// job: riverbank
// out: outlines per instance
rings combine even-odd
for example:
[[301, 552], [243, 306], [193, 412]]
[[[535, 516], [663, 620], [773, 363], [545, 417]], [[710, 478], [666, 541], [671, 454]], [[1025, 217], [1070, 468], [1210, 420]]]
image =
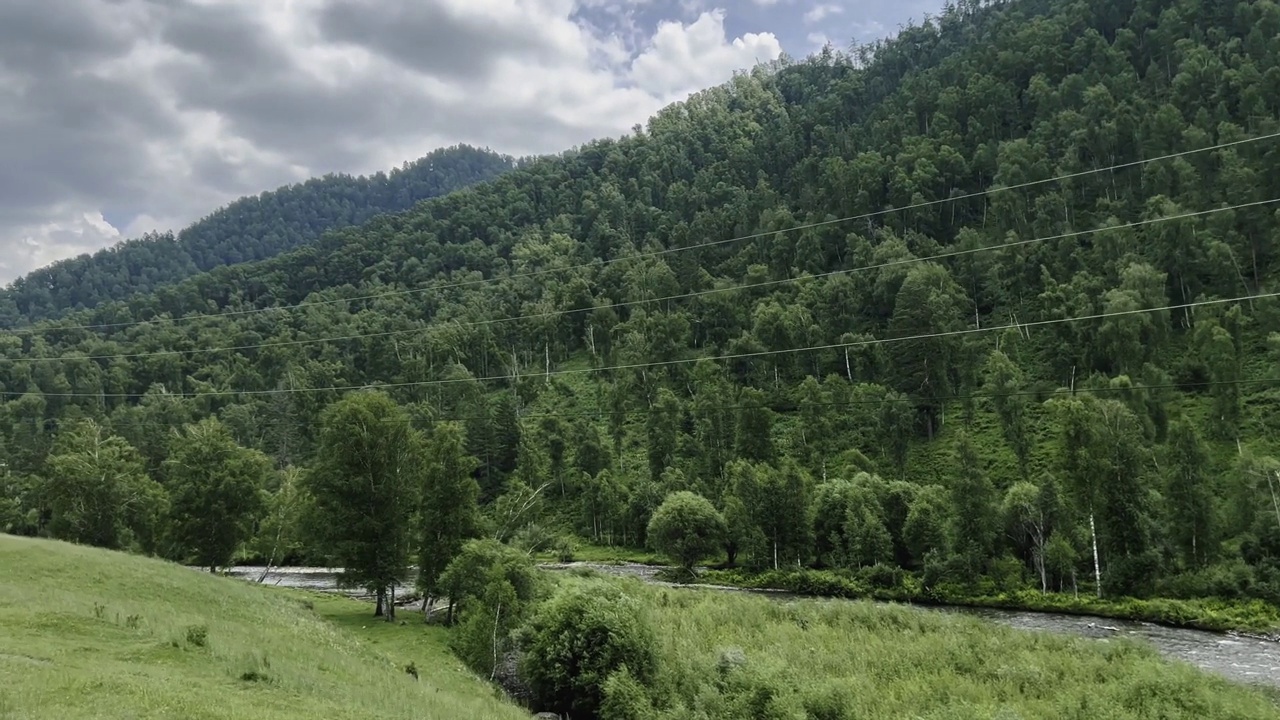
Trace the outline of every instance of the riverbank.
[[1153, 647], [1123, 639], [1104, 643], [1072, 636], [1022, 632], [972, 617], [860, 602], [781, 602], [748, 592], [713, 593], [694, 586], [677, 590], [633, 578], [598, 578], [569, 572], [557, 575], [557, 583], [569, 587], [602, 584], [621, 589], [635, 601], [629, 610], [651, 628], [656, 643], [653, 668], [642, 683], [607, 682], [616, 691], [614, 708], [625, 707], [633, 718], [703, 717], [710, 718], [984, 718], [1003, 717], [1086, 720], [1097, 718], [1280, 718], [1273, 692], [1261, 687], [1246, 687], [1182, 663], [1166, 662]]
[[913, 604], [1015, 610], [1146, 622], [1175, 627], [1234, 634], [1280, 643], [1280, 608], [1262, 601], [1247, 602], [1213, 599], [1182, 600], [1174, 599], [1099, 598], [1091, 596], [1023, 589], [993, 593], [974, 592], [961, 585], [950, 584], [924, 589], [912, 575], [896, 575], [880, 586], [873, 586], [850, 574], [824, 570], [800, 569], [757, 572], [709, 569], [702, 572], [696, 582], [700, 584], [719, 585], [751, 590], [776, 590], [805, 596], [873, 600]]

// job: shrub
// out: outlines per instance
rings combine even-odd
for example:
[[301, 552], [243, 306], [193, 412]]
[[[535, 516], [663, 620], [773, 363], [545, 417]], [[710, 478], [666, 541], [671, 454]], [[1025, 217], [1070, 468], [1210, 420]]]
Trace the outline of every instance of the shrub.
[[198, 626], [189, 626], [186, 630], [186, 642], [190, 645], [196, 647], [204, 647], [207, 645], [208, 633], [208, 626], [200, 625]]
[[576, 544], [572, 538], [562, 535], [557, 538], [555, 546], [555, 550], [558, 561], [562, 563], [572, 563], [575, 559], [576, 549]]
[[[562, 589], [538, 609], [522, 636], [525, 653], [521, 663], [522, 675], [529, 685], [538, 709], [580, 717], [597, 717], [604, 703], [606, 681], [625, 666], [634, 682], [644, 686], [653, 679], [656, 669], [656, 640], [639, 603], [613, 586], [602, 583], [588, 583]], [[614, 686], [627, 682], [620, 678]], [[614, 692], [623, 693], [618, 686]]]

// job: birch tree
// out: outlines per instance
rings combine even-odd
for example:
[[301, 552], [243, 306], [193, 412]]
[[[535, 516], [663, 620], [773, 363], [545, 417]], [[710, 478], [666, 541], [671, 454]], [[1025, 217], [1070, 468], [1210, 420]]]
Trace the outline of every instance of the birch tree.
[[394, 587], [408, 577], [408, 563], [411, 540], [411, 519], [420, 482], [422, 440], [420, 434], [411, 427], [408, 414], [383, 392], [365, 391], [347, 396], [324, 410], [316, 460], [307, 478], [307, 487], [313, 499], [314, 515], [312, 531], [317, 547], [344, 568], [340, 581], [347, 586], [362, 587], [377, 596], [375, 615], [394, 621]]

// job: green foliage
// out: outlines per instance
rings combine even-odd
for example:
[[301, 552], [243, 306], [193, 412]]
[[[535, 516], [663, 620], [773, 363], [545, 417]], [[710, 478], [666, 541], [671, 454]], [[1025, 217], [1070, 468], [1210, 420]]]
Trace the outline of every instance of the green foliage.
[[469, 542], [441, 576], [441, 587], [449, 592], [450, 622], [457, 621], [457, 627], [450, 639], [451, 648], [475, 671], [492, 679], [514, 645], [512, 633], [524, 623], [541, 586], [534, 567], [527, 556], [490, 540]]
[[648, 524], [647, 537], [650, 544], [676, 561], [683, 570], [692, 571], [696, 564], [719, 548], [725, 533], [725, 522], [723, 517], [707, 499], [689, 491], [679, 491], [669, 495], [654, 513]]
[[57, 535], [76, 542], [114, 549], [129, 546], [133, 541], [145, 542], [152, 537], [157, 518], [163, 511], [166, 501], [163, 490], [145, 474], [139, 454], [120, 437], [111, 435], [94, 421], [78, 421], [57, 439], [48, 460], [47, 478], [42, 493], [50, 513], [50, 528]]
[[537, 596], [541, 587], [536, 570], [529, 556], [516, 549], [491, 539], [469, 540], [440, 576], [439, 585], [449, 600], [450, 622], [467, 611], [468, 604], [473, 600], [483, 601], [486, 594], [495, 584], [508, 585], [515, 599], [507, 604], [517, 603], [528, 604]]
[[[609, 679], [625, 668], [633, 681], [643, 687], [652, 680], [657, 666], [657, 648], [653, 633], [641, 606], [634, 598], [611, 585], [598, 582], [563, 588], [536, 610], [522, 642], [525, 655], [522, 661], [523, 674], [533, 692], [537, 709], [583, 717], [598, 717], [606, 698]], [[617, 702], [618, 685], [626, 680], [620, 677], [612, 684]]]
[[1023, 633], [948, 613], [928, 613], [915, 608], [875, 606], [868, 603], [787, 602], [740, 593], [688, 590], [673, 592], [637, 587], [633, 591], [651, 619], [661, 652], [658, 666], [642, 700], [637, 692], [630, 696], [654, 706], [652, 717], [761, 718], [872, 718], [895, 717], [950, 718], [1113, 718], [1276, 717], [1275, 704], [1262, 693], [1160, 658], [1153, 649], [1123, 640], [1102, 644], [1087, 639]]
[[263, 508], [263, 494], [272, 471], [269, 459], [260, 452], [238, 447], [225, 427], [214, 418], [192, 425], [173, 441], [171, 454], [164, 464], [170, 498], [170, 532], [175, 551], [212, 571], [229, 563], [239, 546], [249, 538], [255, 521]]
[[430, 598], [438, 595], [440, 575], [461, 551], [464, 541], [479, 534], [479, 510], [477, 504], [480, 487], [471, 474], [479, 464], [474, 458], [465, 454], [465, 440], [460, 423], [442, 423], [437, 425], [425, 449], [426, 467], [422, 469], [423, 485], [419, 493], [420, 506], [417, 518], [418, 530], [418, 563], [417, 588]]
[[[406, 578], [411, 536], [411, 516], [420, 483], [422, 438], [410, 425], [407, 413], [382, 392], [363, 392], [349, 396], [329, 407], [324, 413], [316, 461], [307, 476], [307, 489], [313, 501], [311, 532], [316, 548], [331, 557], [343, 570], [341, 581], [349, 585], [363, 587], [379, 596], [378, 614], [384, 611], [382, 600], [387, 590]], [[386, 603], [385, 612], [388, 621], [394, 617], [394, 604]]]
[[[249, 549], [266, 559], [305, 552], [317, 562], [386, 547], [376, 586], [416, 558], [428, 586], [464, 536], [485, 534], [538, 554], [569, 532], [627, 554], [647, 545], [650, 518], [672, 491], [700, 493], [725, 517], [724, 560], [753, 567], [891, 568], [924, 585], [1016, 580], [1015, 561], [1046, 590], [1120, 596], [1203, 590], [1272, 600], [1280, 591], [1279, 395], [1274, 383], [1279, 302], [1266, 297], [1280, 270], [1275, 233], [1280, 166], [1266, 136], [1279, 130], [1277, 17], [1271, 3], [1147, 5], [1021, 1], [957, 4], [890, 41], [761, 66], [661, 111], [630, 135], [524, 163], [489, 182], [412, 205], [511, 162], [461, 150], [370, 185], [338, 178], [241, 203], [172, 241], [147, 241], [83, 263], [60, 264], [0, 294], [0, 318], [49, 318], [0, 336], [1, 522], [6, 529], [167, 552], [162, 493], [177, 429], [215, 415], [237, 442], [300, 472], [300, 492], [275, 490]], [[424, 488], [428, 454], [375, 492], [372, 506], [355, 502], [359, 432], [325, 433], [328, 408], [377, 387], [405, 411], [397, 448], [417, 453], [416, 435], [463, 437], [445, 453], [452, 490]], [[142, 472], [117, 442], [110, 477], [135, 479], [74, 490], [94, 500], [93, 520], [60, 494], [56, 469], [75, 477], [65, 445], [84, 419], [133, 447]], [[329, 191], [359, 186], [350, 207], [334, 209]], [[464, 531], [471, 492], [477, 484], [475, 527]], [[194, 242], [207, 250], [188, 264], [180, 250]], [[116, 263], [158, 270], [143, 280]], [[146, 502], [120, 502], [125, 485]], [[405, 212], [366, 218], [377, 207]]]

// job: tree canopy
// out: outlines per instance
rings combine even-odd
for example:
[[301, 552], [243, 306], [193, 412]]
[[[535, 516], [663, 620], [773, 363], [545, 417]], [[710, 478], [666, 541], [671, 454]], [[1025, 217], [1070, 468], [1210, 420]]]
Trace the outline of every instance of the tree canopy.
[[[123, 295], [95, 291], [85, 300], [33, 300], [8, 314], [39, 321], [0, 333], [0, 449], [7, 467], [0, 521], [16, 533], [48, 534], [163, 552], [130, 498], [171, 494], [164, 462], [181, 449], [171, 430], [215, 416], [238, 444], [302, 472], [309, 500], [328, 521], [309, 552], [339, 556], [371, 587], [391, 587], [418, 550], [479, 535], [539, 549], [570, 533], [604, 543], [645, 547], [654, 514], [671, 493], [697, 493], [725, 518], [724, 559], [760, 569], [813, 565], [945, 581], [1024, 574], [1026, 584], [1116, 595], [1225, 595], [1280, 600], [1280, 398], [1275, 367], [1280, 179], [1280, 10], [1274, 2], [966, 0], [886, 41], [761, 66], [662, 110], [631, 133], [525, 162], [489, 181], [343, 227], [295, 244]], [[474, 526], [463, 532], [465, 512], [431, 496], [475, 491]], [[66, 492], [95, 500], [106, 516], [78, 515]], [[105, 486], [76, 484], [92, 470], [114, 479]], [[424, 437], [434, 444], [430, 468], [420, 457]]]

